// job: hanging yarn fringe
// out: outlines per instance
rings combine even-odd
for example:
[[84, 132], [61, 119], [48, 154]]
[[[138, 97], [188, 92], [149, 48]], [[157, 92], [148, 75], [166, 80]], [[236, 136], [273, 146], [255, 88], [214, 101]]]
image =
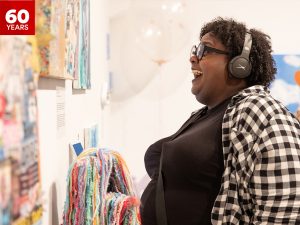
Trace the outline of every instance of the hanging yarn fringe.
[[131, 178], [126, 164], [120, 154], [115, 151], [103, 149], [93, 149], [86, 150], [80, 154], [76, 161], [70, 166], [67, 181], [67, 193], [64, 210], [63, 219], [63, 225], [140, 225], [139, 205], [140, 203], [134, 190]]

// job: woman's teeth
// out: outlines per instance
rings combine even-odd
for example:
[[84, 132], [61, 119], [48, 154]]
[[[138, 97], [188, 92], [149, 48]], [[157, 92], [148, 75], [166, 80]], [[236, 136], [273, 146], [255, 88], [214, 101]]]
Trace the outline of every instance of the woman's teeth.
[[193, 73], [195, 77], [197, 77], [203, 74], [204, 73], [198, 70], [192, 70], [192, 74]]

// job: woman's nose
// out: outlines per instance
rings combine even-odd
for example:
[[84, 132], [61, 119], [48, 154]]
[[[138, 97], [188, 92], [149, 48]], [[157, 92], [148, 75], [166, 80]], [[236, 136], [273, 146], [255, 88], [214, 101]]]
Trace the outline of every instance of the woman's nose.
[[197, 56], [193, 55], [191, 55], [190, 59], [190, 63], [193, 64], [198, 63], [198, 59]]

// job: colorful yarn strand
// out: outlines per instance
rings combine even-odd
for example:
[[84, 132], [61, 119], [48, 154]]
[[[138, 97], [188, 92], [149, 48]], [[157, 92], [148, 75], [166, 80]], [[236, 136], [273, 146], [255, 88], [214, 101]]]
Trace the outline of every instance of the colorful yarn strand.
[[136, 196], [130, 174], [127, 165], [119, 153], [115, 151], [104, 149], [91, 148], [82, 152], [75, 162], [70, 166], [67, 179], [67, 191], [63, 217], [63, 225], [70, 225], [140, 225], [141, 223], [139, 212], [139, 200]]

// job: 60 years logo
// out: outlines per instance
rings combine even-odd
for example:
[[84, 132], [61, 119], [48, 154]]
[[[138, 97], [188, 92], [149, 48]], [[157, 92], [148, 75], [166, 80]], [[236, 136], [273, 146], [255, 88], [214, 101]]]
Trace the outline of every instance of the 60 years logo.
[[0, 35], [35, 35], [35, 4], [34, 0], [0, 0]]

